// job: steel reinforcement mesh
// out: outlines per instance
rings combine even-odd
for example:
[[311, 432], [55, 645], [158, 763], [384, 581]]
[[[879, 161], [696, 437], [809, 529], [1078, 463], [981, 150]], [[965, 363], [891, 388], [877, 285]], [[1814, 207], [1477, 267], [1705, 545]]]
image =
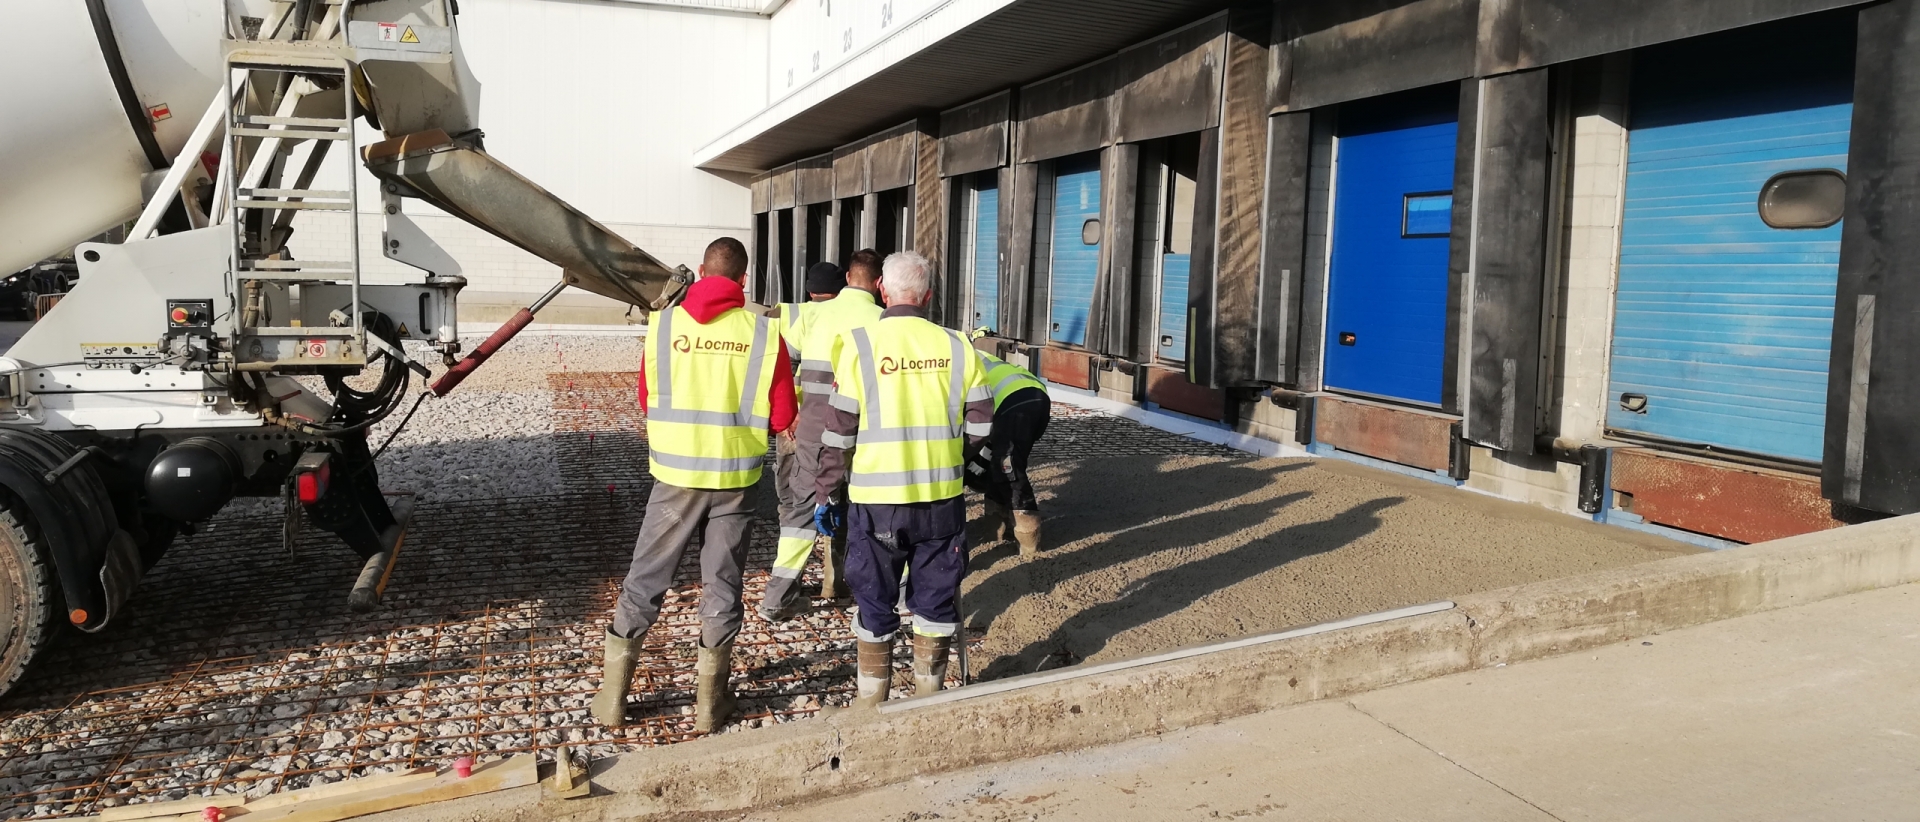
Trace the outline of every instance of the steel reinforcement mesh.
[[[591, 722], [587, 705], [599, 685], [601, 638], [640, 524], [647, 492], [644, 422], [635, 409], [633, 373], [548, 374], [562, 488], [532, 488], [512, 498], [424, 503], [418, 507], [380, 611], [354, 615], [345, 604], [359, 564], [329, 535], [307, 529], [286, 550], [280, 515], [223, 516], [173, 548], [108, 632], [63, 640], [0, 706], [0, 817], [41, 818], [85, 814], [120, 805], [219, 794], [258, 795], [474, 756], [483, 760], [571, 745], [595, 756], [692, 739], [692, 648], [699, 631], [697, 551], [689, 551], [644, 648], [631, 699], [630, 725], [615, 732]], [[795, 621], [772, 626], [750, 611], [734, 656], [740, 711], [727, 732], [800, 718], [851, 700], [855, 653], [848, 611], [817, 600], [821, 607]], [[1055, 419], [1035, 458], [1042, 462], [1097, 456], [1228, 453], [1219, 448], [1058, 405]], [[774, 552], [777, 524], [763, 516], [755, 528], [746, 583], [748, 604], [759, 602]], [[896, 655], [896, 688], [910, 679], [905, 644]], [[817, 561], [806, 582], [818, 586]]]

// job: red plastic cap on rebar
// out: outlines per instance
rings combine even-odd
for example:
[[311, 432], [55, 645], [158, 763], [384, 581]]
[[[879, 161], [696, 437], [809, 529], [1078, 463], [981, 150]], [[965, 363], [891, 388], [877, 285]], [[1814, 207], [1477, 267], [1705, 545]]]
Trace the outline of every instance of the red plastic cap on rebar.
[[215, 806], [208, 806], [201, 811], [201, 818], [206, 822], [221, 822], [224, 815], [221, 809]]
[[454, 763], [454, 769], [455, 773], [459, 778], [464, 779], [470, 777], [474, 763], [473, 758], [469, 756], [456, 759]]

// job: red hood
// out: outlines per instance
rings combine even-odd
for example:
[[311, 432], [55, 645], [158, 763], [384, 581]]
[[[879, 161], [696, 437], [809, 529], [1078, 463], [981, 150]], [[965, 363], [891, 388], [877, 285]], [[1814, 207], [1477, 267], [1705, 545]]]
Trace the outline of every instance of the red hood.
[[745, 301], [742, 284], [720, 276], [709, 276], [697, 280], [688, 290], [681, 304], [698, 323], [707, 324], [727, 310], [744, 307]]

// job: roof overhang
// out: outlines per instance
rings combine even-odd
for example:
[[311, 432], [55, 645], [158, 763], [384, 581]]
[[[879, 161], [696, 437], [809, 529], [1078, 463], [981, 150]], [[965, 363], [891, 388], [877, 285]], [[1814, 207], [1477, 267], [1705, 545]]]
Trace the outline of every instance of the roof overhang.
[[902, 27], [899, 31], [772, 102], [768, 107], [695, 152], [693, 164], [704, 169], [755, 173], [828, 151], [920, 115], [935, 113], [1099, 58], [1222, 8], [1221, 0], [951, 0]]

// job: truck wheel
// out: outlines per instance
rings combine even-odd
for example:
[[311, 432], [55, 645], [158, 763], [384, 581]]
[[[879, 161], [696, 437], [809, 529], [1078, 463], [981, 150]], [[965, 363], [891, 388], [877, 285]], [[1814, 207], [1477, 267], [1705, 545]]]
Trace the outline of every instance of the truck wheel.
[[33, 660], [52, 640], [58, 627], [59, 594], [55, 572], [43, 547], [27, 530], [12, 511], [0, 509], [0, 695], [6, 694], [22, 677]]

